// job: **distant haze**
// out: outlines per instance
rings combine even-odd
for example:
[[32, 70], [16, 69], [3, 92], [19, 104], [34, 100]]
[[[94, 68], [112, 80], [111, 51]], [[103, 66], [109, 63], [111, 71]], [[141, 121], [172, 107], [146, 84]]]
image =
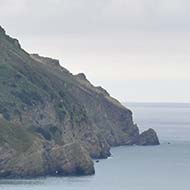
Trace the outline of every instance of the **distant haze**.
[[96, 85], [100, 85], [107, 89], [112, 95], [122, 101], [165, 102], [190, 102], [190, 13], [190, 1], [186, 0], [0, 0], [0, 25], [5, 28], [8, 34], [19, 39], [23, 48], [30, 52], [38, 53], [42, 55], [60, 59], [62, 65], [74, 73], [84, 72], [88, 79]]

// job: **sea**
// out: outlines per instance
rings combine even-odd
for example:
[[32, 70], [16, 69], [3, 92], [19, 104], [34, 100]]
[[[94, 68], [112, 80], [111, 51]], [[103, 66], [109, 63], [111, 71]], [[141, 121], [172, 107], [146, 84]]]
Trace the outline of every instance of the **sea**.
[[149, 146], [145, 147], [139, 146], [124, 146], [113, 148], [111, 150], [112, 156], [95, 164], [96, 174], [92, 176], [78, 177], [51, 177], [26, 180], [0, 180], [0, 190], [189, 190], [190, 188], [190, 104], [186, 103], [129, 103], [124, 104], [133, 111], [134, 122], [138, 124], [141, 132], [149, 128], [153, 128], [157, 131], [161, 144], [160, 146]]

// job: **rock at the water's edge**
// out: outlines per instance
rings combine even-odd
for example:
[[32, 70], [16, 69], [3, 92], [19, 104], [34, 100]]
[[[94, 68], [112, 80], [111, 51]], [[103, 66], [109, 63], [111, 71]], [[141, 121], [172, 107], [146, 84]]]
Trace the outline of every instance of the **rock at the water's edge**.
[[144, 133], [141, 133], [137, 141], [137, 145], [147, 146], [150, 145], [158, 145], [160, 144], [157, 134], [154, 129], [150, 129], [152, 128], [148, 129], [149, 130], [142, 132]]

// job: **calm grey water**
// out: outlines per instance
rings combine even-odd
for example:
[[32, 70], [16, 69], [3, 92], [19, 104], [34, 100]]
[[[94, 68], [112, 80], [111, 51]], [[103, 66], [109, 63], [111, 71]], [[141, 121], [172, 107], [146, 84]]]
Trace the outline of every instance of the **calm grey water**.
[[[146, 129], [151, 127], [156, 129], [159, 135], [161, 142], [161, 146], [151, 147], [140, 147], [136, 146], [130, 147], [120, 147], [112, 149], [112, 157], [106, 160], [102, 160], [98, 163], [95, 163], [96, 171], [96, 175], [85, 177], [74, 177], [52, 178], [44, 178], [33, 180], [0, 180], [0, 189], [7, 190], [186, 190], [190, 189], [190, 104], [150, 104], [138, 103], [132, 104], [132, 103], [127, 106], [133, 110], [135, 123], [138, 123], [141, 130]], [[169, 141], [172, 144], [168, 144]]]

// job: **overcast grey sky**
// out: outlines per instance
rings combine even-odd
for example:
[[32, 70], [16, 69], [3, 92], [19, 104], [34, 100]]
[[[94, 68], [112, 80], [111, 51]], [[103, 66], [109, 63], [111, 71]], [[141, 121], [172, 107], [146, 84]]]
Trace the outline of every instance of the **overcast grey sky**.
[[122, 101], [165, 102], [190, 102], [190, 1], [186, 0], [0, 0], [0, 24], [6, 29], [7, 33], [19, 39], [24, 49], [30, 52], [35, 52], [45, 56], [48, 56], [60, 59], [62, 65], [74, 73], [84, 72], [87, 76], [94, 84], [103, 86], [115, 97]]

